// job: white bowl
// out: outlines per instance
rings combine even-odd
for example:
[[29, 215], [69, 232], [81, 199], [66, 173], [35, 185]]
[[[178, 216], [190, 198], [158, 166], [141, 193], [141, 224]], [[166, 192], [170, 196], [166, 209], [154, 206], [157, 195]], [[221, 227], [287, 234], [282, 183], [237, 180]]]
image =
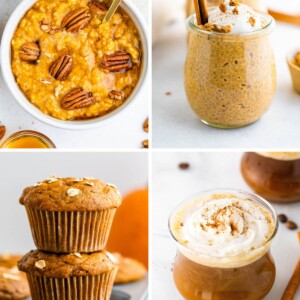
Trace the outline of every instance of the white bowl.
[[37, 119], [47, 124], [57, 127], [67, 129], [87, 129], [97, 127], [118, 116], [122, 112], [136, 99], [147, 74], [148, 54], [147, 26], [141, 13], [132, 2], [125, 0], [122, 1], [121, 6], [132, 19], [136, 25], [140, 33], [143, 50], [143, 61], [140, 76], [136, 86], [128, 99], [119, 108], [104, 116], [88, 120], [72, 121], [65, 121], [54, 118], [43, 113], [28, 100], [19, 87], [12, 72], [11, 63], [11, 40], [20, 21], [27, 11], [32, 7], [36, 0], [23, 0], [17, 7], [12, 14], [9, 19], [4, 30], [1, 43], [1, 66], [4, 79], [9, 89], [21, 107]]

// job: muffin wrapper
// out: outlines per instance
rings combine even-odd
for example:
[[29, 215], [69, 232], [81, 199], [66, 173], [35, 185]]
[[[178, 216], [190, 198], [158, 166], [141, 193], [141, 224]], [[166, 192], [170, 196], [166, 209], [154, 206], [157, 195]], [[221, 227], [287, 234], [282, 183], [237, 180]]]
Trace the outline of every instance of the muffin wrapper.
[[95, 276], [76, 276], [68, 278], [52, 278], [44, 276], [35, 276], [31, 273], [27, 273], [27, 277], [28, 279], [32, 297], [32, 300], [72, 300], [76, 299], [85, 300], [109, 300], [117, 271], [117, 266], [114, 270]]
[[102, 250], [105, 248], [116, 209], [115, 208], [100, 211], [80, 212], [61, 212], [36, 210], [26, 207], [34, 242], [38, 250], [60, 253], [89, 252], [93, 252]]

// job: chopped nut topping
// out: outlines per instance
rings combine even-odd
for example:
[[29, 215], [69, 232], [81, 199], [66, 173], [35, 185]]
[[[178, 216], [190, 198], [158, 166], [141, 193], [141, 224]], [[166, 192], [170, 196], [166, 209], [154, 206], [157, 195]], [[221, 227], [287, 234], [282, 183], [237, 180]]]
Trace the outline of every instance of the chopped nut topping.
[[94, 183], [92, 182], [84, 182], [84, 184], [90, 186], [94, 186]]
[[75, 188], [69, 188], [67, 191], [67, 195], [71, 197], [73, 197], [79, 195], [81, 191], [79, 189]]
[[37, 187], [41, 185], [43, 183], [37, 182], [39, 183], [35, 183], [33, 186], [33, 187]]
[[233, 14], [238, 15], [239, 13], [238, 9], [237, 8], [236, 6], [233, 10], [232, 9]]
[[219, 27], [214, 24], [210, 23], [206, 23], [205, 25], [201, 25], [200, 28], [201, 28], [208, 31], [215, 32], [223, 33], [227, 33], [231, 32], [232, 28], [232, 26], [230, 25], [223, 26]]
[[149, 126], [148, 122], [149, 124], [148, 118], [147, 118], [144, 123], [143, 126], [145, 132], [148, 132], [149, 131], [148, 124]]
[[94, 180], [94, 177], [85, 177], [82, 179], [89, 180]]
[[230, 1], [229, 5], [232, 6], [239, 6], [240, 4], [238, 0], [230, 0]]
[[4, 273], [2, 274], [3, 278], [8, 279], [14, 280], [16, 281], [20, 281], [20, 277], [19, 276], [8, 273]]
[[41, 269], [45, 268], [46, 266], [46, 262], [44, 260], [40, 260], [35, 262], [35, 267]]
[[226, 11], [226, 4], [222, 2], [222, 4], [221, 2], [219, 6], [220, 12], [221, 10], [224, 14]]
[[142, 143], [143, 148], [149, 148], [149, 143], [148, 138], [146, 141], [145, 139]]
[[256, 20], [252, 17], [250, 17], [249, 20], [249, 22], [253, 28], [255, 26]]

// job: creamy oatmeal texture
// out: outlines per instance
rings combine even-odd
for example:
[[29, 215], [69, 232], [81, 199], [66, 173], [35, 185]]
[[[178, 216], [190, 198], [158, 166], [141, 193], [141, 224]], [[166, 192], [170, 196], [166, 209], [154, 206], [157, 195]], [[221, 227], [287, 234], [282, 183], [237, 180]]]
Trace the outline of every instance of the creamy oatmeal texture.
[[[88, 0], [38, 0], [34, 6], [28, 11], [20, 22], [12, 40], [12, 69], [18, 84], [31, 103], [38, 107], [42, 112], [55, 118], [65, 120], [86, 119], [104, 115], [122, 105], [137, 83], [140, 74], [142, 52], [140, 38], [137, 28], [131, 19], [123, 10], [119, 9], [108, 23], [101, 23], [108, 6], [103, 3], [93, 1], [93, 5]], [[81, 24], [74, 22], [74, 13], [82, 16]]]

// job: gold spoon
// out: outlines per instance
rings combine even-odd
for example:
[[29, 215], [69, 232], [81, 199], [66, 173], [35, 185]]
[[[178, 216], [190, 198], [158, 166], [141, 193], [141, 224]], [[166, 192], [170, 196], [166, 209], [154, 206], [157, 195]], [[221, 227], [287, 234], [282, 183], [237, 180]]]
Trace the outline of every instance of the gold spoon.
[[103, 20], [102, 23], [109, 22], [111, 18], [117, 9], [120, 4], [120, 2], [123, 0], [113, 0], [113, 1]]

